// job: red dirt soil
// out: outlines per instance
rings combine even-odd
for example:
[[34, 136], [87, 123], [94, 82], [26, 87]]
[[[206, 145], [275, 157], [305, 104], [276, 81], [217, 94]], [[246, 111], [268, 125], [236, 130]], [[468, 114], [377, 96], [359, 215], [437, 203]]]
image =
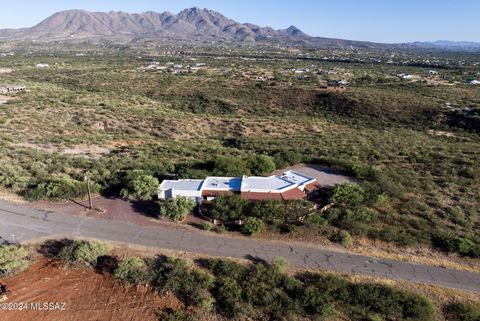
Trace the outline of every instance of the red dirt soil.
[[142, 321], [159, 320], [158, 313], [165, 308], [177, 309], [181, 308], [181, 304], [174, 296], [161, 296], [149, 287], [141, 286], [124, 285], [117, 281], [111, 275], [103, 275], [88, 269], [65, 269], [61, 263], [52, 261], [42, 257], [23, 272], [17, 275], [1, 280], [1, 284], [6, 285], [10, 292], [7, 299], [4, 303], [15, 303], [54, 302], [65, 302], [65, 311], [59, 310], [45, 311], [35, 311], [30, 309], [21, 311], [11, 311], [0, 309], [0, 320], [5, 321], [117, 321]]

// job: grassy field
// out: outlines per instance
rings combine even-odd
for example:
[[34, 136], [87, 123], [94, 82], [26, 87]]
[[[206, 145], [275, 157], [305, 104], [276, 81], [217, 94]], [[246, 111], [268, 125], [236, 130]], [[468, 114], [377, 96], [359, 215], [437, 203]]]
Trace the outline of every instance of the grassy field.
[[[13, 74], [0, 75], [0, 83], [22, 84], [28, 87], [28, 92], [0, 107], [0, 186], [26, 197], [40, 185], [53, 179], [67, 180], [73, 186], [80, 186], [86, 171], [103, 191], [118, 193], [126, 173], [137, 168], [159, 178], [174, 171], [186, 177], [203, 176], [216, 171], [211, 162], [220, 155], [231, 159], [245, 159], [257, 153], [272, 156], [278, 168], [298, 162], [332, 165], [362, 180], [366, 200], [360, 204], [333, 208], [316, 221], [291, 227], [287, 232], [293, 234], [306, 229], [329, 235], [344, 230], [355, 236], [365, 236], [401, 245], [424, 244], [475, 257], [480, 256], [480, 152], [479, 129], [480, 87], [461, 84], [469, 77], [478, 75], [479, 67], [473, 64], [436, 66], [439, 74], [434, 77], [426, 75], [430, 68], [392, 64], [287, 59], [253, 60], [210, 56], [188, 57], [141, 57], [137, 54], [89, 53], [84, 56], [62, 53], [22, 53], [0, 59], [0, 67], [14, 68]], [[317, 69], [337, 71], [335, 75], [319, 74], [327, 80], [341, 77], [351, 81], [345, 94], [320, 92], [316, 73]], [[145, 70], [145, 63], [153, 59], [163, 65], [169, 62], [185, 65], [203, 61], [207, 65], [196, 73], [179, 73]], [[257, 82], [244, 74], [273, 74], [270, 80]], [[401, 72], [418, 75], [419, 81], [402, 80], [394, 75]], [[296, 77], [292, 69], [309, 67], [302, 77]], [[49, 63], [50, 68], [36, 69], [36, 63]], [[285, 233], [284, 229], [272, 226], [274, 232]]]

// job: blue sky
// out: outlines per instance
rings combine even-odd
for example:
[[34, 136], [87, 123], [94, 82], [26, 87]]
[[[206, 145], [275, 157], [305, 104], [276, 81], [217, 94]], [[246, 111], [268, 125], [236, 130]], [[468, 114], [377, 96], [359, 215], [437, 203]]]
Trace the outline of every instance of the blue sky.
[[480, 1], [476, 0], [317, 0], [171, 0], [116, 0], [0, 0], [2, 7], [0, 14], [0, 28], [15, 28], [32, 26], [55, 12], [68, 9], [84, 9], [92, 11], [111, 11], [142, 12], [150, 10], [159, 12], [168, 11], [176, 14], [182, 9], [195, 6], [219, 11], [226, 16], [240, 22], [250, 22], [264, 26], [270, 26], [279, 29], [294, 25], [310, 35], [336, 38], [382, 42], [399, 42], [437, 40], [453, 40], [480, 41]]

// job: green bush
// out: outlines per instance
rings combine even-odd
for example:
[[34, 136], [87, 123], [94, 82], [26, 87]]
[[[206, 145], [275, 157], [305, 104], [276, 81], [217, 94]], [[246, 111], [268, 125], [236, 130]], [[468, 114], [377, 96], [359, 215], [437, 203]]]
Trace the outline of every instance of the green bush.
[[239, 196], [235, 194], [230, 194], [217, 197], [213, 200], [212, 204], [211, 217], [223, 221], [233, 220], [236, 219], [240, 219], [244, 217], [244, 208], [248, 205], [248, 201], [244, 200]]
[[213, 171], [214, 175], [221, 176], [237, 176], [241, 177], [243, 175], [249, 175], [250, 173], [247, 162], [242, 159], [233, 157], [227, 157], [219, 156], [214, 159], [214, 163], [213, 165], [214, 169]]
[[176, 197], [172, 199], [166, 200], [161, 200], [159, 203], [159, 212], [160, 216], [163, 216], [169, 218], [174, 221], [181, 221], [185, 219], [188, 214], [192, 211], [195, 205], [194, 201], [185, 197], [181, 196], [180, 197]]
[[258, 233], [259, 232], [264, 228], [264, 224], [263, 221], [255, 217], [247, 217], [244, 222], [241, 228], [242, 233], [249, 235], [253, 235]]
[[117, 267], [114, 271], [114, 276], [119, 279], [125, 282], [135, 284], [146, 284], [149, 280], [149, 273], [146, 265], [144, 260], [138, 257], [131, 257], [119, 261]]
[[274, 226], [279, 225], [285, 222], [285, 203], [281, 201], [275, 200], [267, 200], [263, 201], [258, 201], [252, 202], [248, 205], [244, 211], [246, 215], [260, 219], [268, 225]]
[[372, 284], [357, 284], [351, 286], [351, 292], [348, 299], [349, 303], [358, 306], [360, 314], [368, 315], [372, 312], [383, 316], [386, 320], [421, 320], [423, 321], [434, 320], [435, 314], [435, 307], [429, 300], [423, 297], [419, 297], [413, 294], [397, 290], [387, 286]]
[[157, 178], [147, 174], [140, 170], [134, 170], [127, 174], [125, 185], [127, 185], [121, 190], [120, 195], [123, 197], [131, 197], [136, 198], [142, 200], [151, 200], [158, 192], [159, 185], [159, 181]]
[[[30, 200], [67, 200], [85, 197], [88, 191], [86, 182], [75, 180], [67, 176], [59, 176], [39, 183], [34, 187], [26, 192], [26, 197]], [[100, 190], [100, 186], [92, 181], [90, 184], [91, 192], [95, 193]]]
[[351, 235], [346, 231], [341, 230], [333, 233], [330, 238], [331, 241], [340, 243], [341, 244], [345, 246], [351, 246], [353, 242]]
[[202, 222], [202, 229], [207, 231], [211, 231], [213, 229], [214, 225], [208, 222], [204, 222], [203, 224]]
[[332, 190], [330, 198], [330, 202], [333, 203], [348, 206], [356, 206], [362, 204], [365, 198], [365, 193], [362, 187], [355, 183], [342, 183], [344, 184], [339, 184], [335, 186]]
[[282, 168], [300, 163], [302, 160], [302, 156], [300, 153], [293, 151], [286, 151], [282, 150], [274, 154], [274, 161], [277, 169], [278, 168]]
[[194, 314], [181, 310], [174, 310], [168, 309], [168, 310], [164, 312], [161, 314], [161, 318], [158, 320], [165, 321], [198, 321], [199, 319]]
[[480, 308], [472, 302], [455, 302], [446, 307], [445, 311], [447, 316], [448, 320], [463, 321], [480, 321]]
[[22, 246], [12, 245], [8, 244], [6, 245], [0, 245], [0, 276], [4, 277], [20, 272], [28, 267], [28, 251]]
[[461, 237], [452, 233], [438, 232], [432, 235], [432, 242], [434, 246], [444, 251], [451, 252], [456, 252], [463, 255], [474, 257], [480, 257], [480, 244], [469, 238], [465, 237]]
[[273, 172], [276, 168], [275, 162], [274, 161], [272, 157], [265, 155], [256, 155], [254, 156], [250, 156], [247, 160], [248, 166], [250, 170], [254, 175], [258, 175]]
[[95, 267], [97, 262], [98, 257], [106, 254], [111, 250], [111, 246], [104, 242], [90, 241], [90, 242], [78, 240], [73, 241], [64, 245], [57, 255], [60, 259], [72, 264], [76, 264], [91, 267]]
[[178, 297], [187, 305], [207, 309], [211, 309], [214, 301], [209, 291], [212, 289], [215, 279], [212, 275], [198, 268], [194, 267], [190, 261], [173, 258], [168, 258], [167, 261], [160, 266], [155, 273], [154, 286], [161, 291], [168, 291], [172, 292]]

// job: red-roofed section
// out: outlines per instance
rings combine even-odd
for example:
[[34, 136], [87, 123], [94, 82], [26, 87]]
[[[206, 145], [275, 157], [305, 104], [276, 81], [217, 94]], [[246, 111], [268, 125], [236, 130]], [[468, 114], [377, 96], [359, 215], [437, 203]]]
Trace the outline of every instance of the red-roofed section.
[[282, 199], [285, 200], [294, 200], [306, 198], [307, 194], [297, 188], [293, 188], [289, 190], [282, 193], [281, 194]]

